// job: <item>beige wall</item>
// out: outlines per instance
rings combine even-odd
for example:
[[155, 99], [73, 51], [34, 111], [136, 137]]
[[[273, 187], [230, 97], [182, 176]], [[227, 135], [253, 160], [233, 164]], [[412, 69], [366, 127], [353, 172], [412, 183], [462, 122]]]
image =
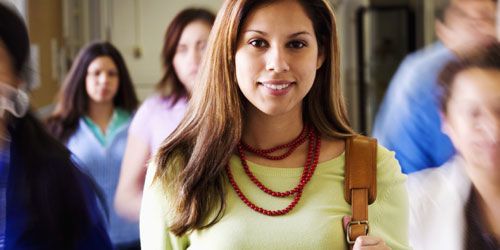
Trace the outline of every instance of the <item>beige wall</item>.
[[[205, 7], [216, 12], [224, 0], [103, 0], [99, 2], [104, 6], [102, 13], [103, 34], [109, 33], [111, 37], [107, 38], [118, 47], [125, 59], [140, 98], [142, 100], [153, 92], [154, 86], [161, 76], [160, 55], [164, 32], [169, 22], [178, 11], [189, 6], [200, 7]], [[69, 65], [60, 65], [63, 41], [63, 0], [26, 0], [26, 11], [31, 42], [34, 48], [38, 51], [38, 55], [35, 59], [38, 66], [35, 70], [39, 80], [39, 87], [32, 92], [31, 102], [35, 109], [48, 105], [54, 102], [57, 92], [60, 87], [61, 78], [60, 69]], [[138, 57], [134, 56], [134, 50], [139, 50], [142, 54]], [[83, 34], [82, 38], [86, 38], [88, 34]], [[79, 15], [88, 16], [87, 12]], [[85, 32], [86, 23], [82, 24]], [[94, 10], [84, 9], [84, 12]], [[83, 44], [89, 41], [82, 41]], [[107, 7], [112, 7], [108, 11]]]
[[[186, 7], [204, 7], [213, 10], [215, 14], [221, 5], [223, 0], [186, 0], [182, 1], [148, 0], [112, 0], [111, 40], [118, 48], [122, 53], [127, 63], [137, 90], [140, 99], [142, 100], [153, 92], [154, 86], [161, 76], [162, 72], [160, 61], [160, 57], [163, 40], [163, 36], [167, 26], [176, 13]], [[141, 52], [141, 57], [134, 57], [134, 50], [137, 49]]]
[[36, 58], [38, 66], [38, 73], [40, 86], [32, 92], [32, 103], [33, 107], [38, 108], [52, 103], [59, 88], [59, 80], [53, 74], [53, 67], [58, 65], [53, 65], [53, 60], [57, 61], [57, 58], [53, 58], [61, 43], [62, 39], [62, 27], [61, 0], [31, 0], [27, 2], [27, 15], [30, 39], [33, 46], [38, 48], [38, 57]]

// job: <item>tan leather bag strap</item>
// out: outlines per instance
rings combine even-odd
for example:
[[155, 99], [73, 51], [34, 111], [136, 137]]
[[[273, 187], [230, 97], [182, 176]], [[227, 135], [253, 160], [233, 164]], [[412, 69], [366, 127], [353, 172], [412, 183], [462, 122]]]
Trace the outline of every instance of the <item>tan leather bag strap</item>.
[[355, 240], [358, 236], [367, 235], [369, 230], [368, 217], [368, 205], [374, 202], [376, 198], [376, 166], [377, 144], [376, 139], [358, 135], [346, 139], [345, 160], [345, 183], [344, 194], [346, 202], [352, 205], [352, 214], [351, 221], [348, 225], [346, 231], [346, 238], [351, 247]]

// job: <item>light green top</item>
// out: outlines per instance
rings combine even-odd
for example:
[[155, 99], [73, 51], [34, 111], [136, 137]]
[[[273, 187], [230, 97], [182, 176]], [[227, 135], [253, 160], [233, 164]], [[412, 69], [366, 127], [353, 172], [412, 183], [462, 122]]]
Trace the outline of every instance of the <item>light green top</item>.
[[[272, 217], [263, 215], [252, 210], [245, 205], [236, 194], [230, 184], [227, 184], [227, 206], [225, 214], [219, 222], [208, 229], [195, 231], [181, 238], [175, 237], [167, 231], [168, 206], [161, 185], [158, 181], [151, 183], [156, 167], [153, 163], [149, 167], [144, 191], [140, 223], [142, 249], [187, 249], [227, 249], [346, 249], [346, 242], [341, 220], [344, 215], [349, 215], [351, 207], [345, 202], [343, 193], [344, 173], [344, 153], [336, 158], [319, 164], [310, 182], [306, 185], [301, 199], [296, 207], [289, 213], [283, 216]], [[402, 174], [393, 153], [379, 145], [377, 160], [377, 199], [369, 208], [370, 235], [379, 236], [393, 249], [409, 249], [408, 240], [408, 199], [405, 186], [406, 176]], [[234, 155], [229, 163], [235, 179], [242, 191], [251, 201], [266, 209], [281, 209], [287, 206], [292, 198], [286, 199], [272, 197], [264, 193], [251, 182], [244, 172], [238, 157]], [[262, 166], [250, 162], [249, 167], [258, 179], [273, 190], [286, 191], [296, 186], [302, 172], [302, 168], [277, 168]]]
[[107, 146], [108, 143], [111, 142], [116, 135], [118, 130], [121, 126], [129, 121], [131, 114], [127, 111], [120, 108], [115, 108], [112, 117], [108, 126], [105, 133], [101, 130], [99, 126], [88, 116], [84, 116], [83, 118], [85, 122], [89, 127], [94, 135], [98, 140], [102, 146]]

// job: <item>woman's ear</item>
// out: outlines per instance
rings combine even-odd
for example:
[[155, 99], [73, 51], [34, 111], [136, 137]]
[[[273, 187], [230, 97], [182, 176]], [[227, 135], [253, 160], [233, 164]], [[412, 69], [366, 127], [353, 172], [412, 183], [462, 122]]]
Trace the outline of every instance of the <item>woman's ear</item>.
[[321, 47], [318, 51], [317, 65], [316, 69], [318, 70], [321, 67], [325, 60], [325, 55], [323, 47], [322, 49]]

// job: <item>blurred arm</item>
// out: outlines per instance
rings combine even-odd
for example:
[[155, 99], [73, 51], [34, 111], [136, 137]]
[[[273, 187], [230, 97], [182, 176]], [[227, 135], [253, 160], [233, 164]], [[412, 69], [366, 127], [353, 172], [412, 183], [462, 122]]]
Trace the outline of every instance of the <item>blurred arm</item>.
[[146, 172], [147, 163], [151, 155], [149, 148], [149, 145], [145, 144], [143, 140], [133, 135], [129, 134], [129, 136], [121, 168], [121, 172], [114, 203], [117, 213], [126, 218], [132, 221], [139, 221], [139, 215]]

